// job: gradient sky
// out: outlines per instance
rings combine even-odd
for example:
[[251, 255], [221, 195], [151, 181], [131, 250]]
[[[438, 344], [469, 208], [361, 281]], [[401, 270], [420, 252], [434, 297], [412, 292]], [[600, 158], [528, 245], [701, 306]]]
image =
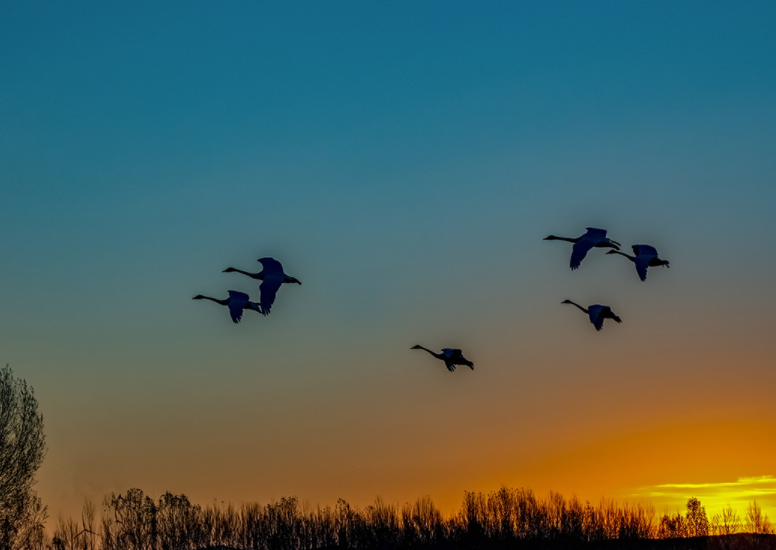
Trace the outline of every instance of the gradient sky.
[[[379, 496], [396, 503], [428, 494], [448, 513], [456, 510], [464, 490], [491, 491], [503, 484], [597, 499], [647, 500], [673, 511], [695, 495], [712, 511], [728, 501], [742, 511], [753, 496], [776, 517], [776, 337], [773, 237], [776, 232], [776, 5], [770, 2], [585, 2], [523, 3], [405, 2], [134, 2], [130, 3], [9, 1], [0, 8], [0, 359], [34, 387], [43, 413], [49, 450], [36, 487], [53, 515], [76, 513], [84, 500], [137, 487], [152, 495], [182, 491], [195, 501], [260, 501], [292, 495], [324, 506], [341, 497], [361, 507]], [[230, 288], [258, 295], [254, 280], [220, 271], [229, 266], [253, 271], [260, 256], [275, 256], [304, 286], [283, 287], [269, 318], [249, 313], [234, 326], [223, 307], [190, 299], [200, 293], [223, 297]], [[671, 264], [640, 283], [630, 262], [593, 250], [577, 272], [568, 270], [569, 243], [541, 241], [547, 235], [579, 236], [586, 226], [603, 227], [622, 244], [652, 243]], [[610, 304], [624, 321], [597, 334], [584, 315], [560, 301]], [[419, 343], [431, 348], [461, 347], [477, 367], [449, 373], [429, 355], [408, 348]]]

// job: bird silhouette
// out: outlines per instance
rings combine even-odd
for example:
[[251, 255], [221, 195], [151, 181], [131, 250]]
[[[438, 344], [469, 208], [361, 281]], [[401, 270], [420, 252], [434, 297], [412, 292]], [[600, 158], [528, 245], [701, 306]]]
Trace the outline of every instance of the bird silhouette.
[[230, 267], [222, 271], [225, 272], [237, 272], [258, 280], [262, 281], [259, 287], [261, 293], [260, 297], [261, 311], [263, 315], [268, 315], [275, 300], [278, 289], [285, 283], [291, 283], [302, 284], [299, 280], [284, 273], [281, 263], [274, 259], [269, 257], [256, 260], [262, 264], [262, 270], [258, 273], [251, 273]]
[[592, 228], [588, 227], [585, 234], [577, 238], [568, 238], [551, 235], [542, 240], [561, 240], [574, 243], [570, 263], [571, 270], [577, 270], [585, 257], [590, 249], [594, 247], [598, 247], [602, 248], [606, 247], [618, 250], [621, 244], [606, 237], [607, 231], [603, 229]]
[[242, 317], [244, 310], [253, 310], [260, 313], [263, 311], [258, 303], [251, 302], [248, 295], [240, 291], [228, 290], [229, 298], [225, 299], [218, 299], [202, 295], [198, 295], [192, 298], [196, 300], [203, 299], [209, 300], [228, 307], [231, 318], [234, 323], [239, 323]]
[[590, 321], [595, 327], [597, 331], [602, 331], [604, 319], [612, 319], [618, 323], [622, 322], [621, 318], [614, 313], [609, 306], [596, 304], [585, 308], [570, 300], [564, 300], [561, 304], [572, 304], [587, 314], [588, 314]]
[[451, 372], [455, 371], [456, 365], [463, 365], [467, 366], [474, 371], [474, 364], [462, 355], [462, 350], [458, 349], [445, 348], [441, 350], [441, 353], [436, 353], [420, 345], [415, 345], [410, 349], [423, 349], [436, 358], [442, 360], [449, 371]]
[[649, 245], [632, 245], [635, 256], [632, 256], [617, 250], [610, 250], [606, 254], [619, 254], [631, 260], [635, 265], [635, 267], [641, 281], [646, 281], [648, 267], [656, 267], [661, 266], [670, 267], [668, 261], [659, 258], [657, 250], [653, 247]]

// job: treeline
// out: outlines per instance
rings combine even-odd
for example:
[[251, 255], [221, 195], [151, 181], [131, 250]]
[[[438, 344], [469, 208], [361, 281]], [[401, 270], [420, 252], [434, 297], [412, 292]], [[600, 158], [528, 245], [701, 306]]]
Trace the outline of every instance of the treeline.
[[776, 548], [776, 537], [767, 516], [754, 502], [742, 518], [730, 507], [709, 519], [699, 500], [688, 500], [685, 513], [657, 515], [650, 505], [619, 505], [611, 501], [603, 501], [596, 505], [552, 493], [546, 498], [537, 498], [530, 489], [503, 488], [488, 494], [466, 492], [459, 513], [445, 517], [427, 496], [398, 507], [378, 499], [373, 504], [358, 510], [341, 499], [332, 507], [312, 507], [301, 503], [294, 497], [263, 505], [253, 503], [202, 506], [191, 503], [186, 496], [166, 493], [156, 501], [135, 488], [122, 495], [111, 495], [104, 500], [103, 512], [98, 521], [93, 504], [86, 503], [80, 521], [60, 520], [50, 541], [40, 541], [40, 548], [55, 550], [194, 550], [198, 549], [283, 550], [343, 549], [421, 549], [594, 548], [722, 548]]

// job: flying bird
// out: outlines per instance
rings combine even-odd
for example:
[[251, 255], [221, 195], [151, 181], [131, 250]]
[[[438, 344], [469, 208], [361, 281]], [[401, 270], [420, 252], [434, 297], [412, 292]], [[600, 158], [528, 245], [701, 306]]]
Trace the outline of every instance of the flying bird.
[[449, 371], [453, 372], [457, 365], [464, 365], [474, 370], [474, 364], [462, 355], [462, 350], [458, 349], [445, 348], [441, 350], [441, 353], [436, 353], [420, 345], [415, 345], [410, 349], [423, 349], [436, 358], [442, 360]]
[[659, 258], [657, 250], [653, 247], [649, 245], [632, 245], [635, 256], [632, 256], [617, 250], [611, 250], [606, 254], [619, 254], [631, 260], [635, 265], [638, 274], [641, 281], [646, 281], [648, 267], [656, 267], [661, 266], [670, 267], [668, 261]]
[[299, 280], [284, 273], [281, 263], [271, 258], [267, 257], [256, 260], [262, 264], [262, 270], [258, 273], [251, 273], [230, 267], [222, 272], [236, 272], [241, 273], [254, 279], [261, 280], [260, 289], [260, 297], [261, 311], [263, 315], [268, 315], [275, 300], [278, 289], [285, 283], [291, 283], [302, 284]]
[[218, 299], [202, 295], [198, 295], [192, 298], [196, 300], [201, 299], [206, 299], [228, 307], [230, 315], [234, 323], [239, 323], [243, 314], [243, 310], [253, 310], [262, 313], [260, 305], [254, 302], [251, 302], [248, 295], [240, 291], [228, 290], [229, 298], [225, 299]]
[[622, 322], [620, 317], [614, 314], [614, 313], [609, 306], [596, 304], [585, 308], [570, 300], [566, 300], [560, 303], [563, 304], [572, 304], [587, 314], [588, 314], [590, 321], [595, 327], [597, 331], [602, 331], [604, 319], [612, 319], [618, 323]]
[[591, 248], [596, 247], [604, 248], [605, 247], [612, 248], [619, 250], [621, 244], [606, 237], [607, 231], [603, 229], [592, 228], [588, 227], [585, 234], [577, 238], [570, 238], [560, 237], [553, 235], [548, 236], [543, 240], [561, 240], [574, 243], [570, 262], [570, 266], [572, 270], [578, 269], [581, 263]]

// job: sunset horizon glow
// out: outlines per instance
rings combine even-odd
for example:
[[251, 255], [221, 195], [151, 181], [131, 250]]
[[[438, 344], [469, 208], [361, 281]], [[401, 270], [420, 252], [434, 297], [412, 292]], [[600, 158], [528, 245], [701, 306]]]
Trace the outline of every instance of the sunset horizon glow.
[[[729, 503], [742, 517], [753, 500], [776, 521], [776, 294], [774, 290], [776, 217], [776, 3], [538, 3], [437, 1], [373, 3], [138, 2], [119, 4], [80, 0], [64, 3], [11, 0], [0, 6], [0, 363], [35, 389], [48, 449], [34, 488], [49, 512], [49, 531], [60, 516], [78, 518], [84, 503], [137, 488], [148, 495], [185, 494], [194, 502], [271, 502], [287, 496], [330, 507], [341, 498], [360, 508], [375, 502], [404, 503], [428, 495], [445, 514], [457, 514], [466, 491], [489, 493], [508, 486], [588, 501], [649, 503], [657, 514], [683, 512], [689, 497], [699, 498], [710, 519]], [[259, 258], [273, 258], [304, 285], [284, 284], [267, 316], [250, 311], [234, 324], [226, 308], [193, 296], [227, 297], [230, 289], [260, 299], [260, 281], [225, 268], [259, 272]], [[602, 228], [629, 255], [634, 244], [654, 247], [671, 268], [652, 266], [643, 282], [631, 261], [593, 246], [577, 270], [570, 269], [573, 244], [546, 236], [580, 237], [587, 227]], [[415, 346], [459, 349], [476, 366], [453, 371]], [[610, 306], [623, 323], [607, 320], [599, 333], [586, 315], [563, 301]]]

